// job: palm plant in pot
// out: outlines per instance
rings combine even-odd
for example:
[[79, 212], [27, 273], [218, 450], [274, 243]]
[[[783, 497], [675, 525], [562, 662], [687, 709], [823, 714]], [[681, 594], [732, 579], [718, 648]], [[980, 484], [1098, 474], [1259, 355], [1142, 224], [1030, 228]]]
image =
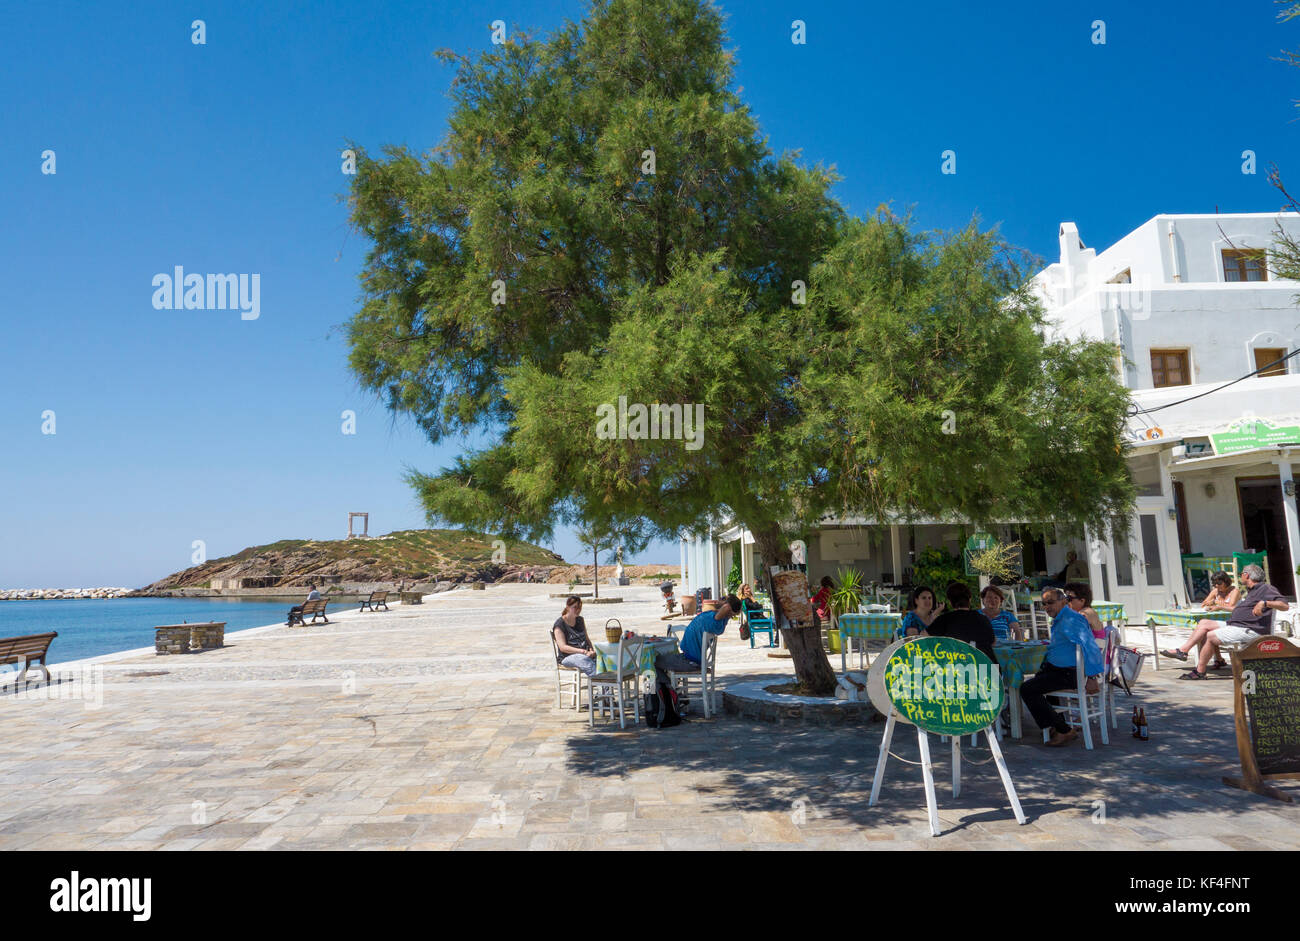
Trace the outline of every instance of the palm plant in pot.
[[[861, 603], [865, 581], [861, 573], [855, 569], [844, 567], [838, 570], [835, 579], [836, 587], [831, 594], [830, 601], [832, 616], [837, 624], [839, 617], [844, 614], [857, 612]], [[839, 641], [838, 628], [835, 632], [837, 645]]]

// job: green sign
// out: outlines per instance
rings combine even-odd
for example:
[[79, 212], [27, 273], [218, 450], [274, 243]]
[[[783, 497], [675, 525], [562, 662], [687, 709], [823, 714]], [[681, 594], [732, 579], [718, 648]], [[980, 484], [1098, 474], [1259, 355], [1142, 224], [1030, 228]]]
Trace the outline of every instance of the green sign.
[[988, 728], [1001, 712], [1004, 700], [1000, 669], [981, 652], [963, 641], [945, 637], [927, 637], [911, 640], [895, 649], [884, 667], [885, 690], [894, 709], [909, 722], [928, 732], [945, 735], [965, 735]]
[[1258, 448], [1285, 444], [1300, 443], [1300, 426], [1277, 426], [1264, 420], [1239, 421], [1230, 426], [1231, 430], [1227, 432], [1209, 435], [1216, 454], [1223, 455]]

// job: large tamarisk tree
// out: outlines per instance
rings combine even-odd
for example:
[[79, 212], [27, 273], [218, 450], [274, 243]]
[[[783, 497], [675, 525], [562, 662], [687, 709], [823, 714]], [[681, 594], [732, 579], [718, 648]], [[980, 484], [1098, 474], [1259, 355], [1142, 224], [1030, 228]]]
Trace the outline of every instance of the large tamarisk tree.
[[[866, 220], [851, 219], [831, 196], [834, 174], [770, 152], [734, 89], [720, 14], [695, 0], [598, 0], [585, 18], [544, 39], [518, 38], [473, 57], [445, 56], [457, 66], [448, 133], [428, 156], [390, 147], [379, 159], [360, 149], [351, 200], [353, 222], [372, 242], [362, 277], [363, 304], [349, 326], [350, 364], [363, 385], [418, 422], [431, 441], [473, 431], [489, 440], [438, 473], [409, 476], [431, 519], [537, 540], [570, 522], [607, 533], [646, 525], [663, 537], [730, 519], [748, 526], [768, 563], [789, 564], [789, 540], [830, 512], [1056, 519], [1101, 525], [1126, 513], [1132, 497], [1120, 443], [1126, 397], [1113, 375], [1114, 349], [1093, 343], [1047, 343], [1015, 253], [975, 225], [949, 236], [925, 237], [885, 210]], [[814, 630], [786, 632], [797, 676], [809, 693], [829, 694], [835, 677]]]

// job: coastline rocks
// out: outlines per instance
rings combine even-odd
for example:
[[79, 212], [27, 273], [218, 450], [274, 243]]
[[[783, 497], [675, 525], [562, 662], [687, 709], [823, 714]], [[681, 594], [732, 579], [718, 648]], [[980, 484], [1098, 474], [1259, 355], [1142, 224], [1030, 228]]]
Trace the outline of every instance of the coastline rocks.
[[101, 587], [95, 588], [45, 589], [0, 589], [0, 601], [11, 600], [57, 600], [80, 599], [105, 599], [125, 597], [134, 593], [133, 589], [118, 587]]

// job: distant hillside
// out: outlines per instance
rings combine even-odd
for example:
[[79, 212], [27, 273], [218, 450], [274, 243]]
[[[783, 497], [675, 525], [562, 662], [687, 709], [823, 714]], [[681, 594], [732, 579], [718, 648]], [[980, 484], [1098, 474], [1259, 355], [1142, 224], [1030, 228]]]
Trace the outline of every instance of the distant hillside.
[[554, 566], [568, 567], [564, 559], [553, 552], [528, 543], [505, 541], [504, 562], [493, 562], [493, 536], [465, 531], [428, 529], [395, 532], [384, 536], [323, 541], [288, 540], [247, 548], [238, 553], [177, 572], [146, 587], [144, 591], [210, 587], [213, 580], [244, 579], [244, 587], [302, 587], [313, 581], [329, 584], [414, 582], [514, 580], [522, 569], [531, 567], [544, 576]]

